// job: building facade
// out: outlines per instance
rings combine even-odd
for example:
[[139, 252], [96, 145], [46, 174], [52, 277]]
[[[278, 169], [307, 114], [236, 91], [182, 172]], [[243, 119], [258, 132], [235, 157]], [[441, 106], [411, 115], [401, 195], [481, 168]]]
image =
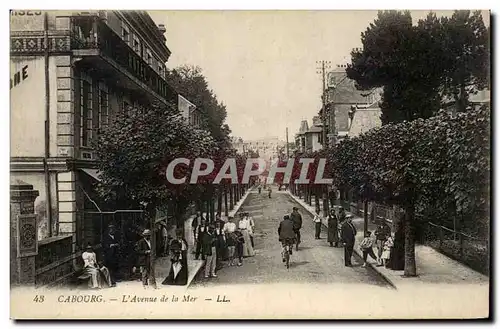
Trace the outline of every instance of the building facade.
[[200, 128], [202, 125], [202, 115], [197, 107], [183, 96], [179, 94], [178, 97], [178, 107], [180, 112], [185, 119], [188, 124], [194, 127]]
[[128, 106], [161, 106], [167, 110], [178, 111], [178, 95], [165, 80], [165, 65], [171, 53], [166, 44], [164, 25], [157, 26], [145, 11], [68, 12], [62, 11], [41, 12], [37, 11], [12, 11], [10, 36], [11, 160], [10, 166], [11, 182], [26, 182], [40, 192], [34, 204], [38, 223], [38, 240], [52, 239], [56, 236], [73, 236], [72, 253], [80, 252], [87, 241], [95, 241], [102, 231], [102, 227], [96, 227], [96, 221], [84, 215], [86, 211], [104, 211], [106, 206], [99, 204], [95, 188], [98, 178], [96, 158], [92, 144], [101, 128], [106, 127], [115, 114], [126, 110]]
[[302, 153], [307, 152], [315, 152], [321, 150], [323, 146], [322, 141], [323, 126], [321, 120], [320, 116], [315, 116], [312, 121], [312, 125], [309, 127], [307, 120], [303, 120], [299, 129], [299, 132], [296, 134], [295, 139], [296, 150]]
[[335, 129], [328, 129], [328, 137], [330, 145], [333, 141], [334, 133], [338, 143], [348, 135], [351, 123], [350, 113], [353, 107], [359, 106], [364, 107], [371, 106], [380, 100], [380, 89], [376, 89], [367, 91], [358, 90], [354, 81], [348, 78], [345, 71], [347, 67], [347, 62], [337, 65], [335, 70], [329, 72], [328, 77], [327, 102], [327, 124], [329, 128], [335, 126]]

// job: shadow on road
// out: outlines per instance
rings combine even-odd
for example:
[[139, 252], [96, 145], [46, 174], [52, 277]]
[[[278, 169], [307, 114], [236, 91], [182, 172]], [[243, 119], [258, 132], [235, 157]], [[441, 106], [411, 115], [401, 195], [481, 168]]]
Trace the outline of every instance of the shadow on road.
[[296, 267], [310, 263], [309, 261], [305, 261], [295, 262], [292, 261], [290, 264], [290, 268], [292, 268]]

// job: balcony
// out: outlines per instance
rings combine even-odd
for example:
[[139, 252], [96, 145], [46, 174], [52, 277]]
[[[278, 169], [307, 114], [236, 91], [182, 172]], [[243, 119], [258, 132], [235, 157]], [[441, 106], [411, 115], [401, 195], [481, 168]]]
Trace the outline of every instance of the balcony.
[[130, 79], [112, 79], [117, 81], [121, 87], [133, 90], [137, 90], [146, 89], [156, 95], [164, 103], [177, 104], [177, 94], [173, 88], [157, 73], [118, 35], [105, 23], [97, 17], [71, 17], [71, 48], [75, 56], [81, 58], [82, 66], [86, 64], [91, 68], [97, 69], [103, 76], [113, 76], [117, 70], [123, 71]]

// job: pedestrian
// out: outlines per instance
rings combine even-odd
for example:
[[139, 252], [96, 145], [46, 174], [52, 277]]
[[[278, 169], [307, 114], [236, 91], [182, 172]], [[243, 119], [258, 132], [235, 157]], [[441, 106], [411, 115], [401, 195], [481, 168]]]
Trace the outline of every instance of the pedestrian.
[[215, 274], [216, 268], [217, 251], [216, 249], [217, 243], [217, 239], [214, 233], [215, 229], [213, 225], [209, 225], [207, 232], [203, 235], [203, 253], [206, 260], [205, 265], [205, 278], [213, 277], [217, 277], [216, 272]]
[[164, 285], [186, 285], [188, 280], [188, 273], [187, 254], [188, 246], [187, 242], [183, 236], [183, 229], [176, 229], [176, 238], [171, 241], [170, 244], [169, 249], [171, 253], [171, 265], [169, 274], [166, 279], [161, 283]]
[[103, 287], [103, 283], [105, 283], [111, 287], [111, 279], [109, 274], [109, 270], [104, 266], [101, 266], [98, 264], [96, 255], [92, 247], [90, 242], [88, 242], [86, 250], [82, 254], [82, 259], [84, 263], [84, 267], [82, 273], [78, 278], [82, 280], [89, 279], [88, 284], [89, 288], [94, 289], [100, 289]]
[[258, 193], [261, 194], [262, 187], [259, 183], [258, 188]]
[[335, 213], [335, 209], [331, 209], [328, 218], [328, 243], [329, 241], [331, 247], [338, 247], [339, 238], [338, 235], [338, 219]]
[[242, 262], [244, 254], [244, 251], [245, 239], [241, 231], [240, 230], [236, 230], [233, 234], [234, 235], [234, 239], [236, 243], [236, 249], [235, 247], [236, 254], [237, 259], [238, 257], [238, 266], [242, 266]]
[[115, 230], [115, 226], [113, 224], [109, 224], [107, 234], [103, 238], [102, 244], [104, 255], [104, 266], [108, 269], [110, 277], [110, 285], [115, 288], [117, 279], [119, 267], [119, 245], [118, 240], [116, 236]]
[[138, 255], [138, 263], [142, 276], [142, 282], [144, 289], [150, 284], [155, 289], [157, 289], [155, 277], [154, 269], [151, 263], [151, 250], [152, 252], [150, 236], [151, 238], [151, 232], [149, 229], [145, 229], [142, 234], [143, 237], [137, 244], [136, 250]]
[[243, 216], [241, 216], [241, 218], [238, 224], [238, 229], [241, 233], [244, 239], [243, 253], [243, 257], [251, 257], [255, 255], [255, 252], [252, 246], [248, 227], [249, 228], [250, 224], [247, 218]]
[[351, 260], [355, 241], [355, 237], [357, 233], [356, 229], [352, 223], [352, 216], [346, 216], [346, 219], [342, 225], [341, 230], [341, 236], [344, 248], [344, 256], [345, 266], [351, 267], [352, 263]]
[[196, 246], [195, 259], [198, 260], [201, 253], [202, 259], [203, 260], [205, 260], [203, 249], [204, 244], [203, 243], [203, 237], [206, 233], [207, 229], [206, 221], [202, 218], [201, 223], [197, 228], [197, 231], [195, 236], [196, 238]]
[[272, 189], [271, 186], [269, 186], [268, 191], [268, 197], [271, 198]]
[[383, 265], [382, 262], [382, 258], [381, 258], [384, 248], [385, 243], [387, 240], [391, 235], [391, 229], [387, 223], [382, 219], [377, 227], [375, 231], [376, 244], [377, 248], [377, 252], [380, 266]]
[[234, 265], [234, 261], [236, 244], [236, 240], [234, 234], [236, 230], [236, 224], [232, 221], [234, 221], [234, 217], [229, 217], [223, 228], [223, 231], [226, 237], [226, 242], [228, 253], [229, 266], [233, 266]]
[[216, 238], [216, 249], [217, 253], [216, 262], [216, 271], [220, 270], [222, 267], [222, 263], [225, 252], [226, 246], [226, 240], [224, 232], [220, 222], [216, 220], [215, 225], [215, 229], [214, 233]]
[[320, 210], [318, 209], [316, 209], [316, 213], [313, 220], [315, 224], [315, 239], [320, 239], [322, 220], [322, 219], [320, 215]]
[[382, 261], [382, 265], [387, 268], [389, 265], [389, 261], [391, 257], [392, 249], [394, 246], [394, 240], [392, 234], [387, 238], [387, 239], [384, 244], [383, 251], [381, 257]]
[[346, 213], [344, 208], [343, 207], [339, 207], [339, 221], [341, 225], [343, 224], [346, 219]]
[[302, 226], [302, 217], [300, 213], [298, 212], [298, 208], [294, 206], [291, 214], [290, 217], [293, 223], [294, 233], [295, 231], [296, 237], [296, 249], [298, 252], [299, 247], [298, 247], [301, 242], [301, 235], [300, 231]]
[[366, 267], [368, 255], [374, 259], [376, 261], [378, 261], [377, 257], [374, 253], [373, 248], [373, 241], [371, 237], [371, 233], [369, 230], [365, 235], [363, 240], [361, 241], [360, 246], [361, 251], [362, 249], [364, 263], [363, 263], [362, 267]]
[[[198, 239], [197, 240], [198, 234], [198, 228], [204, 220], [204, 219], [200, 211], [198, 211], [193, 219], [192, 224], [192, 229], [194, 241], [194, 245], [197, 245]], [[194, 249], [193, 252], [194, 253], [195, 253]]]

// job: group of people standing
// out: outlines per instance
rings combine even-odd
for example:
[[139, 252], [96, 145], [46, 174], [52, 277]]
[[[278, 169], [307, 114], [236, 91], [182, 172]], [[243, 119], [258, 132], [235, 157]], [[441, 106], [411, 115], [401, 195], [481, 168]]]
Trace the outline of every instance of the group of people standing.
[[253, 234], [255, 226], [254, 222], [247, 212], [243, 212], [239, 214], [239, 220], [236, 224], [234, 217], [230, 217], [225, 222], [218, 214], [215, 222], [209, 223], [204, 219], [199, 211], [192, 224], [195, 243], [196, 247], [194, 251], [196, 259], [206, 260], [204, 272], [205, 278], [217, 277], [216, 272], [223, 267], [223, 262], [227, 262], [227, 266], [242, 266], [243, 258], [250, 257], [255, 255]]

